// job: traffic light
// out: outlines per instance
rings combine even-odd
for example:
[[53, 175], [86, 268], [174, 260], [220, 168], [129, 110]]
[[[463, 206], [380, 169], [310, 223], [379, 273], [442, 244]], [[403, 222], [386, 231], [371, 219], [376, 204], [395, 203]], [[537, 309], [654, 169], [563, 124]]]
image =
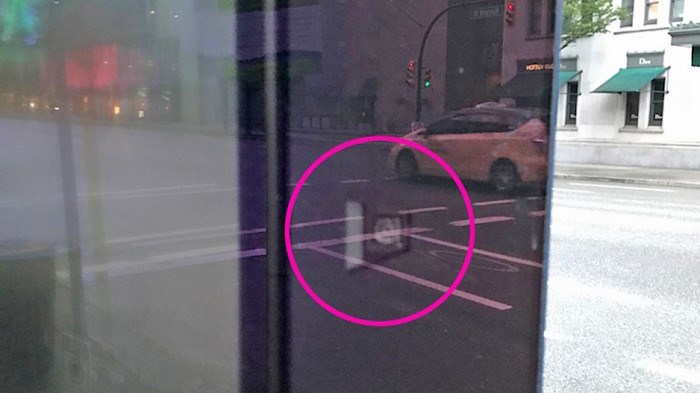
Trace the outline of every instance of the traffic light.
[[506, 7], [505, 18], [506, 25], [510, 27], [514, 25], [515, 21], [515, 7], [513, 2], [512, 1], [507, 3]]
[[412, 87], [415, 86], [415, 62], [414, 60], [410, 60], [406, 69], [406, 77], [405, 81], [408, 85]]
[[432, 74], [432, 70], [430, 68], [426, 68], [424, 69], [423, 82], [423, 87], [425, 88], [429, 88], [431, 85]]

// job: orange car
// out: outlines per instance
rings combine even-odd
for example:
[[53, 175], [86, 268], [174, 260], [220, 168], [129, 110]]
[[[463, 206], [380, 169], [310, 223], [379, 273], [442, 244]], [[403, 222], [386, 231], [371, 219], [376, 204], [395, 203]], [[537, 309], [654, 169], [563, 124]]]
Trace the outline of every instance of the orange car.
[[[408, 139], [420, 143], [442, 157], [456, 172], [461, 178], [478, 181], [489, 181], [499, 192], [508, 192], [514, 190], [523, 182], [544, 182], [547, 176], [547, 125], [534, 113], [524, 110], [499, 107], [482, 108], [477, 107], [458, 111], [432, 121], [427, 127], [420, 127], [404, 137]], [[395, 145], [390, 152], [390, 163], [399, 177], [406, 179], [422, 174], [441, 176], [447, 176], [446, 172], [435, 162], [423, 154], [413, 151], [405, 146]]]

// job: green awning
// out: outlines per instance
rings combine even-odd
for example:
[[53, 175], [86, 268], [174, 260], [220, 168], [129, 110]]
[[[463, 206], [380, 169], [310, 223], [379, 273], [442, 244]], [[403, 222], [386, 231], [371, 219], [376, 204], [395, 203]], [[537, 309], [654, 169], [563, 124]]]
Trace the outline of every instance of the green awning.
[[582, 71], [560, 71], [559, 74], [559, 86], [560, 88], [570, 81], [570, 80], [579, 75]]
[[638, 92], [647, 84], [657, 77], [665, 72], [670, 67], [640, 67], [638, 68], [626, 68], [622, 69], [597, 89], [592, 92], [595, 93], [611, 93], [634, 92]]

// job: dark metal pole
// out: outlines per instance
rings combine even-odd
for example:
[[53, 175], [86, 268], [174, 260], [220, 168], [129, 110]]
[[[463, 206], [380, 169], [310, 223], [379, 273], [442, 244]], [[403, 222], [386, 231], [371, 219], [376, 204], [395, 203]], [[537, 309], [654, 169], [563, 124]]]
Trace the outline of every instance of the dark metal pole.
[[455, 8], [467, 6], [470, 3], [460, 3], [446, 8], [435, 16], [427, 28], [423, 36], [418, 57], [417, 69], [416, 90], [416, 122], [420, 121], [422, 106], [422, 102], [423, 74], [422, 76], [424, 50], [427, 42], [428, 37], [433, 27], [440, 18], [449, 11]]
[[55, 100], [53, 104], [59, 108], [54, 112], [58, 134], [61, 173], [63, 192], [63, 201], [70, 283], [70, 299], [73, 324], [73, 333], [80, 338], [84, 333], [83, 285], [82, 276], [81, 241], [77, 187], [75, 168], [75, 155], [73, 145], [73, 134], [71, 129], [68, 93], [65, 78], [65, 69], [64, 58], [69, 51], [64, 37], [55, 32], [59, 24], [59, 10], [50, 3], [48, 17], [49, 27], [45, 44], [45, 51], [52, 67], [52, 74]]
[[289, 60], [286, 55], [288, 47], [288, 21], [284, 15], [272, 12], [279, 6], [283, 6], [286, 0], [265, 0], [265, 74], [267, 165], [267, 244], [268, 348], [268, 393], [284, 393], [290, 391], [289, 365], [290, 347], [289, 283], [287, 259], [284, 243], [284, 220], [287, 202], [288, 154], [288, 111], [289, 101], [288, 64]]

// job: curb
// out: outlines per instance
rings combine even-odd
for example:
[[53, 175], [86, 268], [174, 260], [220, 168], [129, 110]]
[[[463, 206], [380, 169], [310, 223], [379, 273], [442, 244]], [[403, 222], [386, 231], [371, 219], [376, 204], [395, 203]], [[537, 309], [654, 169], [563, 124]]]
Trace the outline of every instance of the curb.
[[599, 175], [589, 175], [565, 173], [555, 173], [553, 177], [560, 179], [583, 180], [619, 183], [645, 185], [652, 185], [670, 187], [693, 188], [700, 188], [700, 182], [696, 182], [683, 180], [666, 180], [642, 178], [624, 178]]

